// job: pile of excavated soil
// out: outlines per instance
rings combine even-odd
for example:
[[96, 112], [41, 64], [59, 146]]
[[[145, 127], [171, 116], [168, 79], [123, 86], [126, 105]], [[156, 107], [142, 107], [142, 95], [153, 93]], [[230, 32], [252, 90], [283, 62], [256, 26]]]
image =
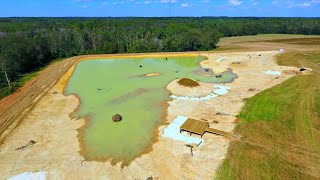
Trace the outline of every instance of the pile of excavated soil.
[[185, 78], [183, 78], [179, 80], [178, 83], [179, 84], [183, 86], [190, 87], [198, 87], [199, 85], [199, 83], [198, 82], [191, 79]]

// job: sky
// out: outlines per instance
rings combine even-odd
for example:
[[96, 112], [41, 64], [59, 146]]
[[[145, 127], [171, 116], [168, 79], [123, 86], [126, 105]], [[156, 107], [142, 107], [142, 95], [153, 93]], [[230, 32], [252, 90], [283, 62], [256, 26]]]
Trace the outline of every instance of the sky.
[[320, 17], [320, 0], [0, 0], [0, 17], [79, 17], [125, 17], [129, 16], [152, 17], [177, 16], [246, 16], [269, 17]]

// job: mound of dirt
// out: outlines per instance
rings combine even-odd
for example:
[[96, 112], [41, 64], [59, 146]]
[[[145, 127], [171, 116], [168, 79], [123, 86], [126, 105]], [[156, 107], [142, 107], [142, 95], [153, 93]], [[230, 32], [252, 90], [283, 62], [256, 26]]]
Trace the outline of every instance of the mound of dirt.
[[114, 122], [120, 122], [122, 120], [122, 116], [118, 114], [117, 114], [113, 116], [112, 119]]
[[198, 82], [191, 79], [185, 78], [183, 78], [179, 80], [178, 83], [179, 84], [183, 86], [190, 87], [195, 87], [200, 86]]

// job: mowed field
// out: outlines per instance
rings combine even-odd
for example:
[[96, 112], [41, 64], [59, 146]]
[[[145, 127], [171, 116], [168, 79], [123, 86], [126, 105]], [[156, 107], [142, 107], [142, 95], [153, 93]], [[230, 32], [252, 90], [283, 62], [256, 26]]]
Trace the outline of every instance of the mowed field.
[[235, 130], [236, 133], [242, 136], [241, 140], [231, 142], [227, 157], [217, 175], [217, 179], [320, 179], [320, 51], [308, 51], [308, 47], [318, 41], [318, 37], [310, 41], [300, 37], [296, 39], [287, 39], [265, 40], [274, 43], [283, 43], [304, 45], [303, 51], [290, 51], [278, 56], [277, 61], [280, 65], [312, 68], [314, 71], [309, 74], [296, 76], [279, 85], [260, 93], [252, 98], [247, 100], [245, 106], [238, 117], [239, 122]]
[[269, 40], [265, 42], [283, 43], [290, 44], [307, 45], [320, 45], [320, 37], [316, 37], [312, 38], [299, 38], [289, 39], [285, 39]]
[[299, 35], [277, 34], [260, 34], [262, 35], [250, 36], [242, 36], [222, 38], [221, 39], [218, 44], [219, 48], [213, 51], [248, 51], [263, 50], [267, 50], [284, 49], [288, 51], [306, 51], [304, 52], [311, 51], [320, 51], [320, 36], [306, 35]]

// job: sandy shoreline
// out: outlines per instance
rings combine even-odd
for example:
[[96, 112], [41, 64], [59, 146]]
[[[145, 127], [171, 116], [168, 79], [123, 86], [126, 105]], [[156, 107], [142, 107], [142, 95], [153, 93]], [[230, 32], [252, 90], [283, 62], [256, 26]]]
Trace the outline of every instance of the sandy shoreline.
[[[209, 134], [204, 135], [205, 144], [194, 149], [194, 157], [190, 157], [190, 149], [185, 147], [184, 143], [161, 137], [160, 134], [167, 125], [163, 124], [155, 131], [158, 141], [153, 142], [153, 149], [135, 159], [128, 167], [121, 168], [120, 164], [113, 165], [109, 162], [87, 162], [79, 153], [81, 145], [78, 140], [78, 134], [77, 130], [85, 125], [85, 119], [72, 120], [68, 115], [78, 107], [79, 101], [75, 96], [64, 96], [63, 92], [78, 62], [82, 60], [118, 57], [133, 57], [125, 55], [115, 55], [97, 56], [81, 56], [77, 61], [43, 98], [23, 120], [21, 124], [11, 134], [0, 148], [0, 175], [1, 179], [25, 172], [47, 171], [49, 178], [68, 179], [94, 179], [98, 178], [117, 179], [145, 179], [151, 176], [157, 179], [208, 179], [212, 178], [225, 157], [230, 139]], [[269, 69], [280, 71], [295, 69], [290, 67], [280, 67], [274, 61], [274, 56], [279, 53], [275, 51], [263, 52], [215, 53], [194, 53], [181, 54], [181, 56], [194, 55], [208, 56], [208, 59], [201, 62], [201, 67], [210, 68], [215, 72], [222, 72], [229, 68], [234, 61], [241, 62], [241, 66], [232, 67], [234, 71], [239, 77], [233, 82], [226, 84], [232, 88], [228, 94], [206, 101], [192, 102], [180, 100], [173, 100], [168, 102], [169, 106], [164, 108], [167, 113], [164, 117], [169, 124], [172, 120], [181, 115], [196, 119], [206, 118], [210, 120], [210, 126], [224, 131], [231, 132], [235, 126], [234, 122], [244, 103], [243, 99], [251, 97], [261, 91], [278, 84], [293, 76], [286, 74], [278, 76], [267, 75], [262, 72]], [[166, 87], [171, 93], [182, 95], [199, 95], [209, 93], [211, 85], [202, 82], [197, 90], [184, 89], [174, 81]], [[26, 144], [31, 138], [37, 142], [34, 146], [22, 151], [15, 151], [17, 147]], [[214, 61], [223, 55], [227, 58], [219, 63]], [[155, 57], [152, 54], [134, 57]], [[157, 57], [169, 56], [169, 54], [161, 54]], [[219, 121], [218, 125], [212, 121]], [[248, 58], [249, 53], [253, 58]], [[176, 57], [177, 54], [170, 54]], [[256, 89], [250, 92], [249, 89]], [[262, 53], [262, 57], [257, 56]]]

